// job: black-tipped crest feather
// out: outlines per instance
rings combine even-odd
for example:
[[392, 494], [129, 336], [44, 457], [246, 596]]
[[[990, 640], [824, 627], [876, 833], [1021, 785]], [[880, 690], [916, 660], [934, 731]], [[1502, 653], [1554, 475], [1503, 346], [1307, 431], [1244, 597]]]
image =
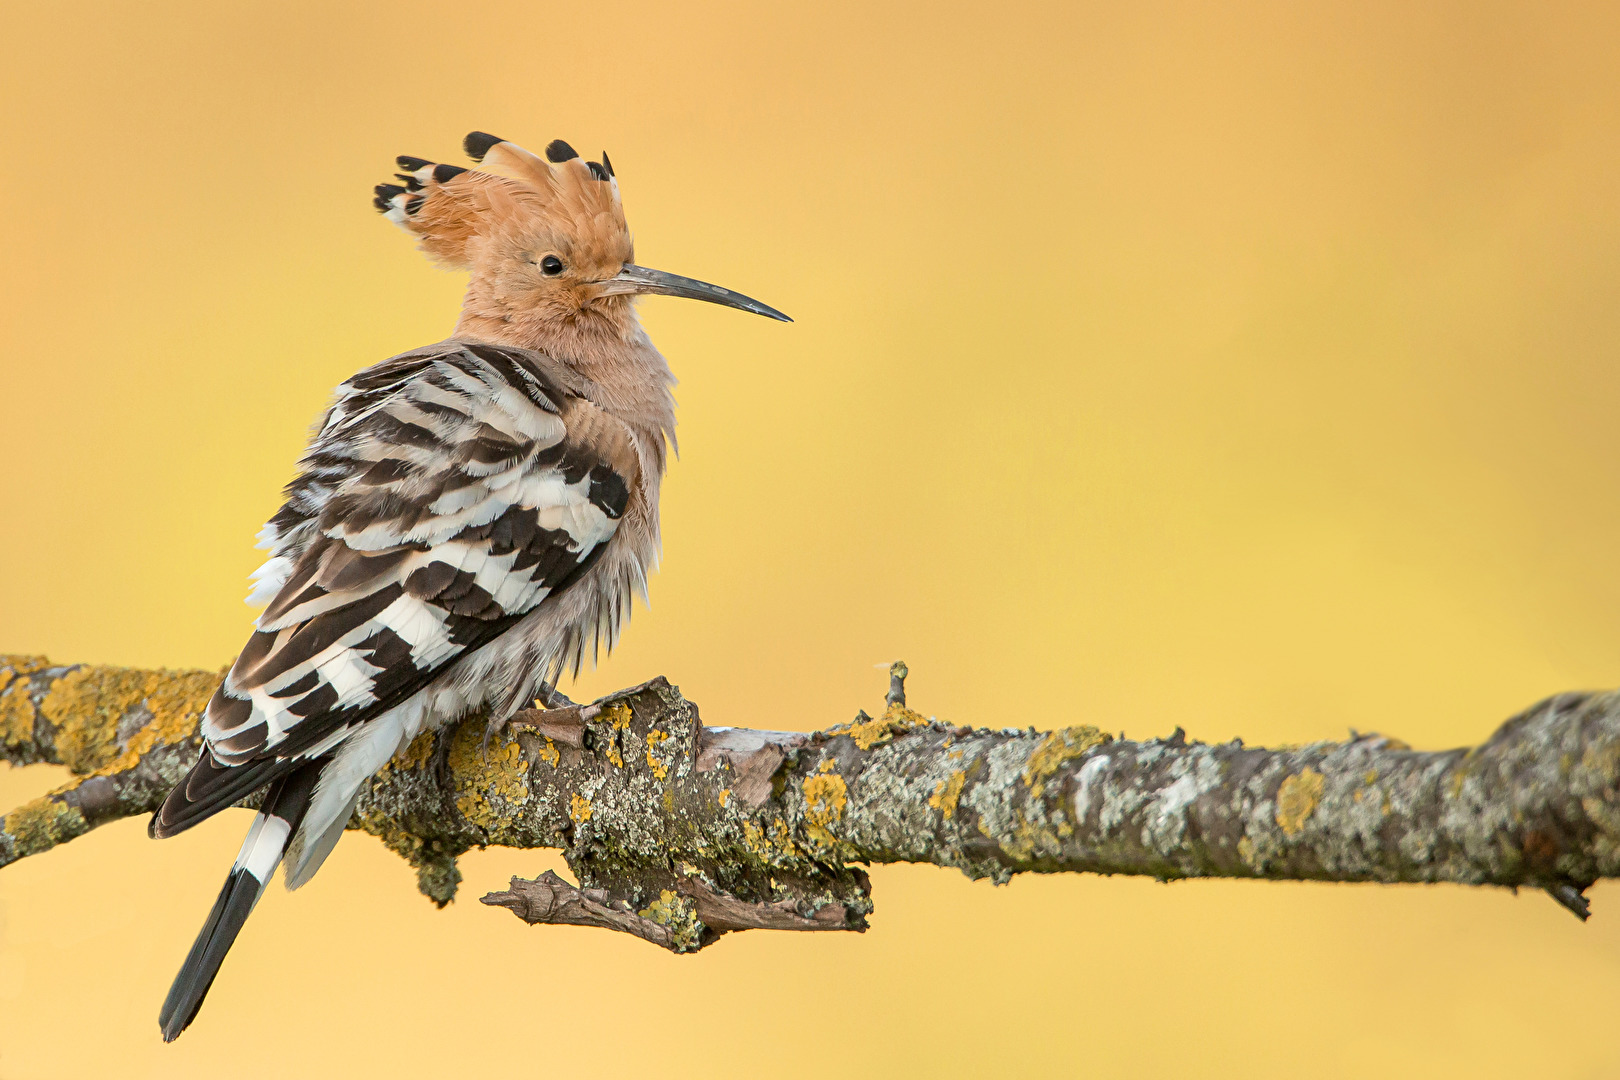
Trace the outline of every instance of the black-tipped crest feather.
[[405, 193], [405, 188], [398, 185], [383, 183], [375, 186], [373, 204], [379, 211], [386, 212], [392, 208], [390, 200], [395, 196]]
[[556, 139], [549, 143], [545, 149], [545, 155], [548, 161], [554, 164], [560, 164], [581, 156], [572, 146], [562, 139]]
[[466, 135], [463, 142], [463, 148], [466, 155], [476, 163], [481, 162], [493, 146], [505, 140], [497, 136], [479, 131], [474, 131]]

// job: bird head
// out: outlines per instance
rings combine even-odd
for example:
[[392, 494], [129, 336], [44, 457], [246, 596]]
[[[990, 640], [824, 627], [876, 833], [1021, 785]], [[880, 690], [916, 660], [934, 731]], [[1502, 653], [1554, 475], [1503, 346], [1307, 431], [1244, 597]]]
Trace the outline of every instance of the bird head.
[[627, 333], [632, 324], [629, 300], [639, 294], [664, 294], [699, 299], [786, 321], [788, 316], [741, 294], [697, 280], [637, 265], [613, 167], [605, 152], [600, 162], [585, 160], [562, 139], [549, 143], [543, 158], [495, 136], [474, 131], [464, 139], [464, 149], [475, 164], [473, 170], [402, 155], [398, 160], [402, 185], [378, 184], [374, 204], [390, 219], [418, 238], [422, 249], [443, 264], [471, 271], [472, 281], [463, 320], [522, 328], [599, 325], [610, 332]]

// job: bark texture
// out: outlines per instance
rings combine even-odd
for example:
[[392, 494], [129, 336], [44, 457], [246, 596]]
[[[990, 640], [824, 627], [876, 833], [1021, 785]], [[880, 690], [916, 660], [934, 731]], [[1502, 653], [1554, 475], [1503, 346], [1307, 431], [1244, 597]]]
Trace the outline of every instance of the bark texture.
[[[696, 707], [662, 678], [586, 705], [527, 711], [487, 745], [481, 716], [418, 739], [375, 777], [349, 826], [372, 833], [416, 867], [422, 892], [442, 905], [456, 893], [458, 854], [483, 845], [562, 848], [579, 886], [549, 873], [482, 898], [532, 923], [570, 923], [624, 931], [677, 952], [693, 951], [742, 929], [862, 930], [872, 907], [864, 863], [927, 862], [1002, 882], [1025, 871], [1342, 881], [1429, 882], [1543, 888], [1584, 919], [1584, 890], [1599, 878], [1620, 875], [1620, 694], [1561, 694], [1513, 717], [1477, 748], [1422, 753], [1381, 735], [1277, 749], [1187, 742], [1179, 729], [1168, 738], [1133, 742], [1090, 728], [985, 730], [937, 723], [906, 707], [903, 664], [894, 667], [885, 713], [809, 734], [703, 726]], [[220, 674], [53, 666], [41, 658], [0, 657], [0, 748], [12, 763], [57, 762], [74, 771], [74, 782], [3, 817], [0, 865], [46, 850], [111, 819], [152, 812], [197, 753], [196, 723]]]

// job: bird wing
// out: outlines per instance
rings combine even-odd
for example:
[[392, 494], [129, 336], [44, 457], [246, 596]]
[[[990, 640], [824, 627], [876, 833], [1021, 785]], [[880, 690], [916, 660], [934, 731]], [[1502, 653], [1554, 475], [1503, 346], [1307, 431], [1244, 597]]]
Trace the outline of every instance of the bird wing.
[[638, 461], [628, 429], [571, 389], [544, 357], [521, 350], [454, 341], [387, 360], [343, 384], [301, 463], [302, 473], [288, 488], [288, 501], [262, 534], [274, 552], [260, 575], [259, 595], [274, 595], [202, 720], [205, 755], [152, 821], [153, 835], [169, 835], [196, 823], [305, 761], [328, 754], [363, 722], [409, 697], [462, 656], [496, 637], [573, 579], [605, 550], [638, 479]]

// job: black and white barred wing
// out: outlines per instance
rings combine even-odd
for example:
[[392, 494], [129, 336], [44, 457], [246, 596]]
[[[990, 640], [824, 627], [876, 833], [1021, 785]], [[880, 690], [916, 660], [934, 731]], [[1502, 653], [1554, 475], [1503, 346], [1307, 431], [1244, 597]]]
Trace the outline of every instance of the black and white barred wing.
[[624, 426], [562, 386], [532, 354], [483, 345], [451, 343], [386, 361], [346, 382], [301, 464], [304, 472], [288, 489], [289, 501], [265, 529], [273, 555], [260, 574], [259, 594], [274, 596], [203, 719], [205, 754], [153, 820], [153, 835], [177, 833], [305, 761], [330, 753], [361, 723], [409, 697], [459, 657], [496, 637], [588, 567], [614, 533], [638, 473], [633, 445]]

